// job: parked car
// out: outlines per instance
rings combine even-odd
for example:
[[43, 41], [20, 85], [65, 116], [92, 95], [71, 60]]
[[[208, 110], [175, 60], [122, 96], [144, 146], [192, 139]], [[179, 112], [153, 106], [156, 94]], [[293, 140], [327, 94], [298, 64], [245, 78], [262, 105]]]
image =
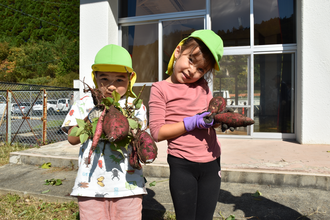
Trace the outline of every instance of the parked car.
[[[57, 100], [47, 100], [47, 113], [48, 115], [52, 115], [55, 114], [57, 106]], [[33, 114], [37, 115], [41, 115], [43, 111], [43, 101], [36, 101], [35, 105], [32, 107], [33, 113]]]
[[24, 115], [28, 115], [27, 114], [31, 107], [31, 104], [27, 102], [22, 102], [24, 103], [19, 103], [19, 107], [16, 103], [12, 105], [12, 114], [15, 115], [22, 115], [22, 113], [23, 111]]
[[65, 114], [69, 112], [67, 111], [69, 111], [71, 107], [70, 104], [70, 100], [67, 98], [61, 98], [63, 99], [58, 99], [57, 102], [56, 111], [60, 113], [65, 113]]
[[0, 95], [0, 120], [2, 116], [2, 114], [6, 114], [5, 111], [7, 103], [6, 102], [6, 98], [4, 96]]

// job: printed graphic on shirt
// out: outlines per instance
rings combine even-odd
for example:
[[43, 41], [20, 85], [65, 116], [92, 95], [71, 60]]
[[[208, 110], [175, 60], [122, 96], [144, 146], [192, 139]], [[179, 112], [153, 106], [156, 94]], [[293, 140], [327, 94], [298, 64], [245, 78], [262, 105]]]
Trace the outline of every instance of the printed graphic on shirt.
[[100, 149], [98, 145], [95, 149], [95, 151], [98, 155], [100, 153]]
[[74, 114], [74, 110], [71, 110], [69, 113], [70, 117], [71, 116]]
[[112, 179], [113, 181], [116, 177], [118, 180], [119, 181], [120, 180], [119, 173], [118, 169], [114, 168], [115, 169], [112, 169], [111, 173], [112, 171]]
[[86, 95], [86, 96], [83, 97], [79, 100], [83, 100], [85, 98], [90, 97]]
[[106, 186], [105, 185], [103, 182], [104, 178], [103, 176], [99, 177], [97, 180], [98, 182], [96, 183], [102, 187]]
[[101, 160], [98, 161], [98, 165], [101, 169], [102, 167], [103, 161]]
[[118, 195], [119, 191], [118, 187], [115, 187], [114, 190], [114, 195]]
[[[83, 159], [85, 166], [86, 164], [86, 168], [87, 168], [89, 164], [88, 163], [88, 157], [86, 157]], [[91, 160], [92, 162], [92, 159]]]
[[69, 125], [71, 121], [72, 120], [68, 120], [65, 124], [65, 126], [69, 126]]
[[89, 183], [87, 182], [80, 182], [78, 185], [78, 187], [83, 188], [88, 188], [89, 187]]
[[132, 175], [133, 173], [134, 175], [135, 170], [134, 169], [132, 170], [126, 170], [127, 173]]
[[129, 190], [134, 190], [137, 186], [137, 185], [136, 181], [129, 181], [131, 182], [126, 182], [125, 184], [125, 188]]
[[102, 193], [104, 194], [100, 193], [96, 193], [95, 196], [96, 197], [101, 197], [102, 198], [106, 196], [107, 195], [109, 194], [107, 193]]
[[79, 109], [82, 115], [83, 113], [84, 115], [84, 109], [81, 107], [79, 107]]
[[116, 163], [117, 164], [118, 164], [124, 159], [122, 155], [117, 156], [117, 158], [115, 155], [111, 155], [109, 156], [112, 160], [112, 161]]

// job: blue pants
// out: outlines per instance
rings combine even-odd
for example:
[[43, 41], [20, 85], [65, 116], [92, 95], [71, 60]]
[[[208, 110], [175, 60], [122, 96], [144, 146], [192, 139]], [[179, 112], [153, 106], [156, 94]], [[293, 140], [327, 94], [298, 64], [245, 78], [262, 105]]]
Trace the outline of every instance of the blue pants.
[[175, 157], [169, 154], [167, 159], [170, 169], [170, 190], [177, 220], [212, 220], [214, 212], [218, 199], [221, 182], [221, 178], [218, 174], [221, 169], [220, 162], [220, 157], [213, 161], [206, 163], [198, 163]]

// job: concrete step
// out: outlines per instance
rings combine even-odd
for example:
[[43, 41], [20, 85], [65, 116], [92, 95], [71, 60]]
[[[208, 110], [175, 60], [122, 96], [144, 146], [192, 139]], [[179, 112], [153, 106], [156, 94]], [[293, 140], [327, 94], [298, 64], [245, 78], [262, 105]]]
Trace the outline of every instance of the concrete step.
[[[326, 190], [330, 191], [330, 153], [327, 153], [327, 149], [330, 150], [330, 146], [309, 145], [307, 146], [289, 142], [272, 141], [244, 140], [244, 144], [238, 140], [234, 141], [222, 140], [222, 154], [221, 158], [222, 172], [222, 182], [258, 184], [280, 186], [305, 187]], [[78, 160], [79, 145], [73, 146], [66, 141], [56, 143], [43, 146], [39, 148], [34, 148], [23, 151], [10, 153], [10, 164], [18, 164], [39, 165], [49, 162], [55, 167], [66, 167], [76, 169]], [[143, 166], [144, 175], [150, 177], [165, 178], [169, 178], [169, 168], [167, 162], [167, 141], [157, 143], [158, 147], [158, 157], [153, 163]]]

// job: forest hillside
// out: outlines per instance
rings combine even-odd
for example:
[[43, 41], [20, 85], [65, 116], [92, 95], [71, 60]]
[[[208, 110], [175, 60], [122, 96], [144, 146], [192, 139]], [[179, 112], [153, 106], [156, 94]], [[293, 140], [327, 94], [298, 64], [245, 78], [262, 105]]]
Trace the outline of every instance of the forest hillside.
[[79, 78], [79, 0], [51, 0], [47, 1], [39, 0], [0, 0], [0, 81], [9, 82], [13, 82], [66, 87], [73, 87], [73, 80]]

